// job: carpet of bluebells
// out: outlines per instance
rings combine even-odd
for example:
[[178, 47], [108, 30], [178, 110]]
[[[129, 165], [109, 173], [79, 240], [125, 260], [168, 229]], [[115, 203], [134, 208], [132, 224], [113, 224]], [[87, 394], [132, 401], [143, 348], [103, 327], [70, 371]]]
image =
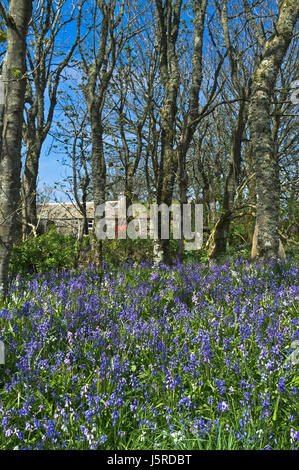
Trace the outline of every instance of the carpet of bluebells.
[[0, 337], [6, 348], [5, 364], [0, 366], [0, 449], [285, 449], [299, 449], [298, 394], [299, 384], [296, 345], [299, 335], [297, 310], [299, 288], [295, 285], [299, 270], [295, 262], [251, 264], [241, 258], [221, 265], [205, 263], [155, 267], [144, 263], [137, 266], [129, 263], [117, 268], [105, 265], [102, 270], [93, 266], [80, 271], [68, 270], [11, 279], [9, 298], [2, 302], [0, 310]]

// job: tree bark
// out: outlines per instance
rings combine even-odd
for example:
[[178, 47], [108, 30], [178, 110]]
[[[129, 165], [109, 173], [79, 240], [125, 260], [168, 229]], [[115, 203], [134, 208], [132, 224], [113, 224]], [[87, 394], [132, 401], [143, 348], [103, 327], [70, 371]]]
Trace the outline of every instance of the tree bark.
[[27, 238], [37, 226], [36, 196], [37, 181], [39, 165], [39, 161], [41, 150], [41, 145], [37, 136], [32, 139], [28, 139], [26, 142], [27, 151], [26, 158], [22, 180], [22, 237], [24, 241]]
[[[253, 235], [252, 245], [251, 254], [251, 259], [254, 260], [257, 258], [258, 253], [257, 249], [258, 231], [258, 226], [256, 223]], [[281, 240], [282, 239], [279, 239], [279, 243], [278, 256], [280, 259], [284, 259], [287, 257], [286, 256], [283, 244]]]
[[[103, 131], [101, 118], [97, 104], [90, 114], [92, 133], [92, 170], [93, 192], [94, 205], [95, 209], [100, 205], [105, 204], [106, 180], [106, 167], [103, 143]], [[94, 235], [92, 239], [92, 246], [95, 257], [96, 265], [102, 262], [103, 255], [102, 246], [102, 240], [97, 239], [94, 231]], [[94, 228], [95, 228], [99, 220], [95, 212], [94, 223]]]
[[11, 250], [16, 228], [17, 218], [17, 212], [20, 202], [21, 145], [22, 139], [23, 110], [26, 85], [26, 38], [28, 27], [32, 12], [32, 1], [26, 0], [10, 0], [7, 24], [7, 49], [3, 67], [3, 72], [2, 76], [5, 84], [5, 101], [3, 115], [3, 125], [0, 170], [0, 288], [2, 295], [6, 291], [8, 279], [8, 269]]
[[[161, 111], [161, 152], [157, 194], [157, 204], [163, 203], [170, 207], [172, 202], [175, 168], [177, 161], [177, 153], [175, 149], [175, 128], [177, 112], [177, 100], [180, 82], [180, 78], [176, 48], [179, 31], [182, 4], [181, 0], [173, 3], [167, 2], [163, 4], [162, 0], [156, 0], [157, 36], [157, 41], [160, 45], [159, 66], [160, 75], [164, 88], [165, 95], [164, 104]], [[159, 235], [159, 240], [161, 260], [166, 263], [170, 263], [170, 240], [161, 238], [161, 218], [159, 217], [158, 227]], [[169, 218], [169, 235], [170, 233], [170, 216]]]
[[278, 20], [273, 33], [270, 38], [265, 41], [260, 61], [252, 77], [252, 94], [249, 109], [249, 123], [256, 180], [257, 208], [256, 221], [258, 228], [256, 253], [259, 258], [266, 259], [272, 257], [279, 257], [279, 234], [278, 230], [279, 216], [279, 190], [278, 167], [275, 149], [275, 144], [271, 131], [271, 105], [278, 72], [281, 67], [293, 34], [293, 30], [299, 15], [299, 5], [297, 0], [285, 0], [280, 3]]

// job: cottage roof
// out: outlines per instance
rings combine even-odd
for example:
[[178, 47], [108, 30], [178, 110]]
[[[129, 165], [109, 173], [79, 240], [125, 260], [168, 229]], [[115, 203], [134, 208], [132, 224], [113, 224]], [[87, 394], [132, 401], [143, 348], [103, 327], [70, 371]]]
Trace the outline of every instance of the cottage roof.
[[[82, 215], [78, 207], [75, 203], [41, 203], [37, 204], [37, 212], [38, 216], [42, 219], [54, 220], [61, 219], [81, 219]], [[94, 204], [95, 203], [91, 202], [86, 203], [87, 209], [87, 218], [94, 218]]]
[[[42, 219], [54, 220], [63, 219], [82, 219], [82, 215], [76, 203], [66, 203], [41, 203], [37, 204], [37, 212], [38, 216]], [[113, 217], [117, 216], [118, 201], [107, 201], [105, 204], [105, 213], [106, 217]], [[91, 219], [95, 218], [94, 217], [94, 202], [86, 202], [87, 212], [87, 217]]]
[[[42, 219], [53, 220], [79, 219], [83, 218], [81, 213], [76, 203], [74, 202], [64, 202], [60, 203], [41, 203], [37, 204], [37, 211], [38, 217]], [[123, 217], [123, 215], [118, 214], [118, 200], [116, 201], [106, 201], [105, 206], [105, 216], [108, 218]], [[149, 216], [149, 208], [145, 208], [142, 204], [135, 204], [133, 210], [133, 217], [137, 217], [141, 218]], [[92, 219], [94, 218], [94, 202], [86, 202], [87, 210], [87, 218]]]

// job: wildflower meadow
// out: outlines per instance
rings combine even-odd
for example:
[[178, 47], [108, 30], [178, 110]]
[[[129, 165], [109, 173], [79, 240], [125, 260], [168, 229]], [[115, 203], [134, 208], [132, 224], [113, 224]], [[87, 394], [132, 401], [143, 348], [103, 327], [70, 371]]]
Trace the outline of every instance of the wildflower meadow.
[[296, 283], [298, 268], [294, 261], [259, 264], [240, 259], [219, 263], [197, 263], [154, 266], [146, 263], [135, 265], [128, 262], [117, 268], [106, 264], [102, 268], [91, 266], [81, 270], [68, 269], [11, 278], [9, 295], [0, 306], [0, 338], [5, 346], [5, 362], [0, 368], [0, 449], [104, 449], [133, 450], [154, 449], [205, 450], [299, 449], [298, 392], [299, 383], [295, 341], [299, 339], [297, 310], [298, 290]]

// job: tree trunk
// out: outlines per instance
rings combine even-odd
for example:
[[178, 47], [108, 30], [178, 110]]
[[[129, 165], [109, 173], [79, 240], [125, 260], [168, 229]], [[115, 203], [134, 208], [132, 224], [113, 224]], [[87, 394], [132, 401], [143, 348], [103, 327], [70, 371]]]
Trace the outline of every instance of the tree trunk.
[[[157, 36], [157, 41], [160, 45], [159, 70], [164, 87], [165, 95], [164, 103], [160, 114], [161, 122], [161, 153], [159, 173], [157, 193], [157, 200], [158, 204], [163, 203], [170, 207], [172, 203], [172, 199], [174, 179], [174, 170], [176, 158], [175, 141], [175, 128], [177, 112], [177, 101], [180, 79], [176, 49], [176, 43], [178, 38], [182, 3], [180, 0], [172, 4], [166, 2], [165, 4], [160, 0], [156, 0]], [[170, 239], [161, 239], [161, 221], [159, 216], [159, 242], [163, 260], [166, 263], [170, 263]], [[170, 216], [169, 218], [169, 230], [170, 228]]]
[[83, 195], [82, 208], [83, 206], [83, 228], [82, 233], [83, 237], [85, 235], [87, 236], [89, 233], [88, 221], [87, 212], [86, 199], [86, 195]]
[[129, 161], [126, 169], [125, 180], [125, 187], [126, 207], [126, 212], [133, 203], [134, 196], [133, 185], [133, 165], [131, 161]]
[[28, 25], [32, 12], [32, 1], [26, 0], [10, 0], [9, 5], [9, 14], [7, 20], [7, 49], [3, 67], [3, 79], [5, 83], [5, 100], [3, 118], [3, 126], [0, 171], [0, 289], [3, 294], [7, 288], [9, 260], [17, 221], [17, 212], [20, 202], [21, 145], [22, 139], [23, 112], [26, 83], [26, 38]]
[[180, 160], [179, 167], [179, 196], [180, 200], [181, 222], [181, 237], [177, 243], [177, 249], [176, 253], [178, 258], [181, 262], [183, 259], [184, 246], [183, 229], [183, 210], [184, 204], [188, 204], [187, 203], [188, 177], [187, 176], [185, 156]]
[[[161, 118], [161, 124], [163, 131], [162, 133], [163, 137], [162, 147], [164, 151], [164, 155], [160, 157], [163, 160], [164, 164], [162, 168], [163, 180], [161, 191], [161, 199], [158, 204], [163, 203], [170, 207], [172, 203], [173, 188], [174, 182], [174, 172], [176, 153], [174, 149], [174, 144], [175, 130], [174, 130], [176, 115], [176, 105], [178, 85], [178, 76], [177, 71], [173, 71], [173, 77], [167, 85], [165, 103]], [[161, 225], [159, 221], [159, 238], [161, 250], [163, 254], [163, 261], [166, 263], [170, 263], [170, 239], [164, 239], [160, 238], [160, 233]], [[170, 233], [170, 216], [169, 218], [169, 235]]]
[[[252, 243], [251, 258], [253, 260], [255, 260], [257, 257], [258, 253], [257, 249], [258, 231], [258, 225], [256, 224], [255, 226]], [[286, 256], [283, 244], [281, 240], [282, 239], [279, 239], [279, 243], [278, 256], [280, 259], [284, 259], [287, 257]]]
[[94, 109], [91, 113], [92, 143], [92, 176], [93, 188], [94, 210], [95, 208], [94, 227], [92, 241], [92, 248], [95, 259], [94, 260], [96, 264], [101, 264], [103, 256], [102, 247], [102, 240], [97, 239], [95, 231], [96, 225], [102, 219], [97, 216], [96, 211], [97, 206], [105, 204], [106, 178], [106, 167], [103, 143], [103, 132], [101, 118], [98, 109]]
[[249, 110], [249, 123], [256, 179], [257, 209], [256, 222], [258, 226], [257, 245], [256, 251], [259, 258], [266, 259], [272, 257], [279, 257], [279, 235], [278, 231], [279, 215], [279, 187], [277, 159], [275, 153], [275, 144], [271, 131], [271, 104], [278, 72], [282, 64], [292, 37], [294, 27], [299, 15], [299, 5], [297, 0], [285, 0], [280, 3], [279, 17], [273, 34], [264, 44], [262, 56], [253, 76], [252, 93]]
[[36, 198], [37, 180], [38, 176], [39, 162], [41, 147], [36, 138], [26, 142], [27, 151], [25, 164], [22, 181], [22, 237], [24, 241], [33, 232], [33, 228], [36, 229], [37, 223]]

